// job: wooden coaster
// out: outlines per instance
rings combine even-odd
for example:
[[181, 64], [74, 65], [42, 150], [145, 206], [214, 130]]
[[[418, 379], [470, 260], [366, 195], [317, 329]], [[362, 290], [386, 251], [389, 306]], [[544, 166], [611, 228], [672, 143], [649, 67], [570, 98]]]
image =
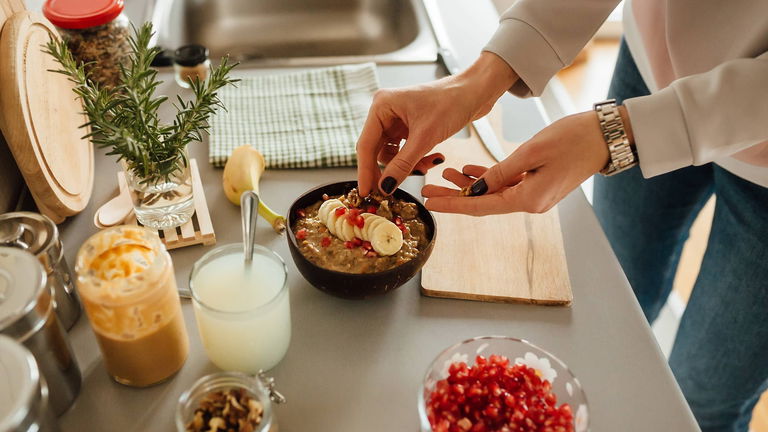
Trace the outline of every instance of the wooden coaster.
[[[190, 167], [192, 182], [193, 196], [195, 211], [190, 221], [183, 225], [172, 229], [158, 230], [158, 234], [168, 250], [200, 244], [208, 245], [212, 245], [216, 243], [215, 235], [211, 221], [202, 183], [200, 177], [196, 159], [190, 159]], [[133, 214], [124, 223], [140, 225]], [[122, 171], [118, 173], [118, 182], [125, 182], [125, 175]]]

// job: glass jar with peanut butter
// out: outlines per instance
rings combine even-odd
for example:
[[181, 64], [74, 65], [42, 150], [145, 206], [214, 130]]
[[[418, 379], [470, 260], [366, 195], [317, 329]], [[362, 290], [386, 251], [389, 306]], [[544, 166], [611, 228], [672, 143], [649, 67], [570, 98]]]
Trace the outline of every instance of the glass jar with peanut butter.
[[101, 350], [107, 371], [118, 382], [129, 386], [142, 387], [161, 382], [177, 372], [185, 361], [190, 347], [181, 309], [171, 258], [155, 232], [139, 226], [119, 226], [104, 230], [94, 235], [83, 244], [76, 258], [77, 289]]

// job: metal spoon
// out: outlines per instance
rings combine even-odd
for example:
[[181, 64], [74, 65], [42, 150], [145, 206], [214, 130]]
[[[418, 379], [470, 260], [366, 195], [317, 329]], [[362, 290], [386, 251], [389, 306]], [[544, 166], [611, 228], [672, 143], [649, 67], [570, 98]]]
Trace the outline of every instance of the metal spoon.
[[251, 190], [243, 193], [240, 198], [241, 204], [241, 216], [245, 263], [251, 263], [253, 254], [253, 248], [255, 241], [255, 231], [258, 214], [259, 196], [255, 191]]

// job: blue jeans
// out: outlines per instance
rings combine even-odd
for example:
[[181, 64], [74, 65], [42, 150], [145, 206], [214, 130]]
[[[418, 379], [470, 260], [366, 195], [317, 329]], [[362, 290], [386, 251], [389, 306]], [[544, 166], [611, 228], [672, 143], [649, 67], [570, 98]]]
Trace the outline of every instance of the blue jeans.
[[[740, 178], [714, 164], [692, 166], [644, 180], [639, 166], [609, 178], [599, 176], [595, 178], [594, 209], [649, 322], [656, 319], [670, 292], [683, 245], [695, 216], [712, 194], [716, 196], [715, 214], [703, 263], [681, 323], [669, 361], [670, 366], [703, 432], [715, 431], [746, 432], [753, 408], [762, 392], [768, 387], [768, 189]], [[608, 96], [620, 101], [649, 93], [623, 40]]]

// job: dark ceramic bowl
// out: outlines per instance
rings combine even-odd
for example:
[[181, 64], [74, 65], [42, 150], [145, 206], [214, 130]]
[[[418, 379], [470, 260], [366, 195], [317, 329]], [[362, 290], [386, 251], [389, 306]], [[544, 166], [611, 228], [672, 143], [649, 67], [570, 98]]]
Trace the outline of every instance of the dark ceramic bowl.
[[393, 194], [395, 198], [417, 204], [419, 216], [426, 226], [429, 242], [427, 246], [419, 255], [397, 267], [385, 271], [363, 274], [346, 273], [323, 268], [309, 261], [300, 251], [292, 228], [296, 221], [296, 210], [307, 207], [321, 200], [324, 193], [331, 196], [345, 194], [357, 185], [356, 181], [346, 181], [319, 186], [307, 192], [301, 196], [291, 205], [288, 216], [288, 230], [287, 238], [292, 258], [300, 272], [308, 282], [320, 290], [339, 297], [351, 299], [361, 299], [389, 292], [399, 287], [408, 281], [422, 268], [433, 250], [435, 237], [435, 222], [429, 211], [415, 197], [398, 188]]

